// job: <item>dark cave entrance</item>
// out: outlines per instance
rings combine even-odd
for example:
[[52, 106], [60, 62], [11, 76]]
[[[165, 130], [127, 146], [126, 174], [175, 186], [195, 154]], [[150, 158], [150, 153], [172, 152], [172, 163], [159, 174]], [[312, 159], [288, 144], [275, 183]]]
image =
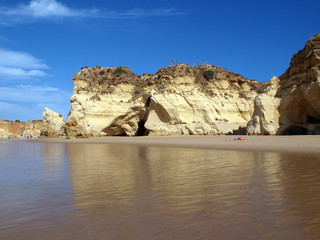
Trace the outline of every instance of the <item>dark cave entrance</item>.
[[290, 127], [286, 129], [282, 132], [282, 135], [307, 135], [308, 131], [307, 129], [299, 126], [293, 126], [291, 127]]
[[145, 128], [145, 121], [140, 121], [138, 124], [138, 130], [136, 134], [136, 136], [147, 136], [149, 134], [149, 130]]
[[142, 121], [141, 119], [138, 123], [138, 129], [136, 133], [136, 136], [145, 136], [149, 135], [149, 130], [145, 128], [145, 123], [148, 117], [148, 112], [149, 114], [148, 107], [150, 106], [151, 100], [151, 96], [149, 96], [146, 101], [145, 106], [147, 108], [147, 112], [146, 117], [145, 115]]
[[122, 137], [123, 136], [124, 137], [128, 135], [124, 132], [121, 134], [115, 136], [121, 136]]
[[309, 115], [307, 115], [307, 122], [311, 124], [320, 124], [320, 119], [315, 118]]

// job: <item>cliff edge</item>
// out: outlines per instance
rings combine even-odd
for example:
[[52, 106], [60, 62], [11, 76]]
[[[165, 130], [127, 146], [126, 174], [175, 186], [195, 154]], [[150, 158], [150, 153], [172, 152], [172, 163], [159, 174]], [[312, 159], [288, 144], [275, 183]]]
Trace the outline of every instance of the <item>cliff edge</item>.
[[[255, 109], [252, 117], [247, 126], [247, 130], [248, 134], [288, 135], [297, 134], [320, 134], [320, 34], [315, 34], [305, 45], [304, 49], [295, 54], [290, 62], [290, 66], [285, 73], [276, 80], [274, 79], [262, 86], [261, 93], [255, 98]], [[272, 116], [270, 119], [266, 116]]]

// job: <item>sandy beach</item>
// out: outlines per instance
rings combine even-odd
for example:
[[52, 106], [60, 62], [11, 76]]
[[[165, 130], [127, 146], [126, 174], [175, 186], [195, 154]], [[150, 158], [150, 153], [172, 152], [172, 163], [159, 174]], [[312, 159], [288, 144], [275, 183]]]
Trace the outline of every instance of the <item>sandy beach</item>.
[[[320, 135], [311, 135], [313, 136], [156, 136], [134, 137], [109, 137], [93, 138], [71, 139], [48, 138], [46, 139], [31, 139], [27, 141], [54, 143], [97, 143], [135, 145], [166, 147], [176, 147], [187, 148], [208, 149], [230, 150], [251, 151], [283, 152], [292, 153], [299, 153], [320, 154]], [[245, 140], [233, 140], [233, 139], [239, 137]]]

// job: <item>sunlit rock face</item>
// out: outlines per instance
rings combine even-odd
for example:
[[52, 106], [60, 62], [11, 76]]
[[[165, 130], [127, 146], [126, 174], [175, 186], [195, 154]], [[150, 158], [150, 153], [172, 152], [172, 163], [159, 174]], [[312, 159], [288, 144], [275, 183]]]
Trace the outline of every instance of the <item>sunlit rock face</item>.
[[3, 120], [0, 120], [0, 138], [5, 138], [12, 137], [16, 138], [17, 137], [27, 137], [25, 136], [31, 137], [40, 136], [43, 127], [42, 120], [32, 120], [25, 123], [26, 122], [15, 122]]
[[320, 134], [320, 35], [317, 34], [307, 42], [303, 50], [293, 56], [289, 68], [280, 78], [280, 85], [277, 96], [282, 99], [279, 107], [280, 119], [279, 118], [280, 127], [277, 133], [280, 134], [306, 133], [313, 134]]
[[23, 134], [25, 136], [40, 136], [43, 129], [43, 121], [41, 120], [31, 120], [27, 122], [26, 121], [25, 128]]
[[247, 126], [247, 132], [250, 134], [314, 134], [320, 134], [320, 35], [316, 34], [313, 38], [308, 41], [303, 49], [293, 56], [288, 70], [278, 80], [275, 78], [261, 87], [261, 93], [255, 98], [255, 110], [253, 115]]
[[280, 103], [281, 98], [275, 97], [279, 87], [279, 78], [273, 77], [270, 81], [265, 83], [261, 86], [259, 92], [261, 93], [257, 95], [254, 101], [254, 111], [253, 115], [251, 119], [248, 123], [246, 128], [247, 134], [252, 135], [275, 135], [279, 128], [279, 112], [278, 110]]
[[15, 122], [4, 120], [0, 120], [0, 138], [17, 137], [21, 137], [25, 128], [26, 123]]
[[43, 111], [43, 116], [44, 120], [43, 123], [43, 127], [41, 135], [48, 137], [59, 137], [63, 136], [64, 132], [64, 120], [62, 115], [47, 108], [46, 107], [44, 113]]
[[66, 133], [72, 137], [87, 136], [102, 136], [125, 135], [129, 136], [142, 135], [173, 135], [245, 133], [245, 128], [253, 113], [254, 107], [254, 101], [260, 84], [256, 81], [247, 79], [237, 74], [228, 72], [211, 65], [204, 65], [193, 67], [184, 64], [159, 69], [155, 75], [145, 74], [138, 76], [125, 67], [115, 68], [103, 68], [99, 67], [89, 68], [84, 68], [73, 76], [73, 81], [75, 85], [71, 99], [71, 109], [65, 127]]

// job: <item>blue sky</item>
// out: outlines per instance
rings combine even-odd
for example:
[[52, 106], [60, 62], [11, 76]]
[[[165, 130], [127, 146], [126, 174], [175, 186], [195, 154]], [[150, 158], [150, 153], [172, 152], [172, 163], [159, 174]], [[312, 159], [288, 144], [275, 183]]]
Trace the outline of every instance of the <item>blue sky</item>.
[[269, 80], [273, 76], [280, 76], [288, 67], [293, 54], [304, 47], [305, 42], [315, 34], [320, 32], [319, 16], [320, 0], [262, 1], [229, 0], [224, 1], [204, 0], [193, 1], [189, 0], [180, 1], [174, 0], [120, 0], [116, 1], [88, 0], [0, 0], [0, 119], [25, 121], [33, 119], [42, 119], [42, 111], [47, 107], [64, 115], [65, 120], [69, 111], [73, 85], [71, 80], [73, 75], [86, 65], [90, 67], [98, 65], [103, 67], [116, 66], [127, 66], [135, 73], [155, 73], [158, 68], [169, 66], [173, 58], [182, 63], [194, 64], [200, 62], [207, 62], [241, 74], [250, 79], [255, 79], [261, 82]]

